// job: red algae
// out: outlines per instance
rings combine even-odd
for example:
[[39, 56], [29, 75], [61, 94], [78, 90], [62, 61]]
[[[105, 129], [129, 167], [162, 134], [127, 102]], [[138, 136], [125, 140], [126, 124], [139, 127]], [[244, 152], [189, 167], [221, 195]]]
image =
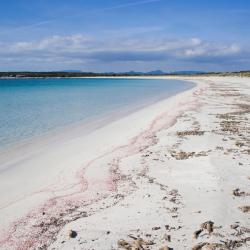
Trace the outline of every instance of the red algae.
[[[131, 140], [128, 145], [123, 145], [114, 149], [110, 152], [100, 156], [94, 159], [77, 171], [75, 175], [75, 183], [66, 188], [58, 189], [51, 187], [40, 190], [38, 192], [51, 192], [55, 193], [59, 191], [73, 191], [64, 195], [59, 195], [47, 200], [44, 204], [33, 210], [24, 217], [14, 222], [4, 233], [2, 239], [0, 239], [0, 246], [6, 250], [11, 249], [23, 250], [30, 249], [45, 249], [54, 241], [57, 234], [66, 224], [72, 221], [85, 216], [84, 209], [89, 205], [97, 202], [105, 198], [109, 195], [116, 192], [118, 183], [122, 180], [119, 171], [119, 164], [120, 160], [137, 153], [148, 147], [157, 143], [156, 133], [162, 129], [172, 126], [183, 112], [187, 110], [193, 110], [199, 107], [200, 103], [195, 100], [187, 102], [179, 103], [175, 110], [164, 113], [153, 120], [148, 129], [142, 132]], [[106, 174], [101, 178], [90, 178], [86, 177], [86, 170], [99, 167], [101, 165], [108, 166]], [[201, 94], [196, 91], [194, 95]], [[199, 90], [204, 92], [204, 89]], [[100, 192], [95, 191], [100, 190]]]

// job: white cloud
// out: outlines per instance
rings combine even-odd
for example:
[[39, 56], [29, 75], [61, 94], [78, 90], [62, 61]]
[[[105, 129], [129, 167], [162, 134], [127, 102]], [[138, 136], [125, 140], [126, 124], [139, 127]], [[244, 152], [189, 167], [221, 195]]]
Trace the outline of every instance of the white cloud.
[[199, 45], [192, 48], [189, 48], [184, 51], [184, 56], [189, 57], [208, 56], [227, 56], [239, 53], [241, 50], [241, 49], [238, 45], [234, 44], [228, 45], [224, 45], [212, 43], [200, 43]]
[[72, 34], [74, 35], [62, 36], [55, 35], [36, 41], [23, 41], [11, 43], [0, 43], [0, 67], [5, 61], [22, 61], [36, 64], [50, 62], [48, 63], [78, 65], [91, 63], [95, 62], [96, 64], [116, 62], [143, 62], [148, 63], [152, 62], [177, 61], [181, 62], [185, 61], [196, 62], [210, 62], [216, 64], [226, 61], [233, 60], [241, 61], [249, 55], [249, 52], [245, 53], [239, 45], [235, 44], [224, 44], [204, 41], [196, 37], [178, 39], [160, 38], [134, 38], [128, 37], [107, 37], [95, 38], [85, 34]]
[[10, 44], [5, 44], [0, 51], [3, 50], [6, 52], [6, 50], [10, 52], [16, 52], [37, 51], [54, 51], [58, 49], [64, 51], [71, 51], [86, 48], [85, 44], [90, 38], [81, 34], [74, 34], [76, 35], [66, 36], [54, 36], [48, 37], [39, 41], [29, 42], [18, 42]]

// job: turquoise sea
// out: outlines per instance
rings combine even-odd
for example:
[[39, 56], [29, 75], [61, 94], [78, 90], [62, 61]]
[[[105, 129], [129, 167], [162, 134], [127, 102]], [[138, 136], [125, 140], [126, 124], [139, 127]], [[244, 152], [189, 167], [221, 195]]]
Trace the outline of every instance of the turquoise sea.
[[2, 147], [49, 132], [68, 125], [80, 122], [86, 122], [91, 119], [96, 119], [102, 116], [109, 115], [115, 112], [132, 111], [138, 108], [188, 89], [192, 87], [192, 83], [177, 80], [155, 79], [117, 79], [97, 78], [52, 78], [48, 79], [0, 79], [0, 147]]

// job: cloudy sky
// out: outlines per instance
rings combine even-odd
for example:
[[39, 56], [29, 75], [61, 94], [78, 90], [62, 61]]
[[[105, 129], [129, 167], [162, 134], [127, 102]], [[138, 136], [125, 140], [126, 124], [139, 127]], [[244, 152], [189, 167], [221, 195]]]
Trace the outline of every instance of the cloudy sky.
[[0, 71], [48, 71], [73, 69], [98, 72], [111, 71], [117, 72], [133, 70], [138, 71], [146, 71], [158, 69], [166, 71], [187, 70], [220, 71], [245, 70], [250, 69], [250, 0], [244, 0], [7, 0], [1, 0], [0, 31]]

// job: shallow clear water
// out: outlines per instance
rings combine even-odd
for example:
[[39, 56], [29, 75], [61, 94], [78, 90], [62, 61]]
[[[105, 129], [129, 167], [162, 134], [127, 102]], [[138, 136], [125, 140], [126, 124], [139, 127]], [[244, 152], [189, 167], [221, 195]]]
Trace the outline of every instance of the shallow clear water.
[[78, 122], [100, 117], [115, 111], [119, 112], [126, 109], [130, 111], [143, 104], [151, 103], [162, 98], [172, 95], [192, 87], [192, 83], [175, 80], [147, 79], [93, 79], [89, 78], [73, 79], [54, 79], [0, 79], [0, 147], [42, 134], [63, 126]]

